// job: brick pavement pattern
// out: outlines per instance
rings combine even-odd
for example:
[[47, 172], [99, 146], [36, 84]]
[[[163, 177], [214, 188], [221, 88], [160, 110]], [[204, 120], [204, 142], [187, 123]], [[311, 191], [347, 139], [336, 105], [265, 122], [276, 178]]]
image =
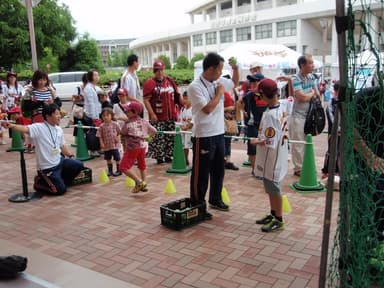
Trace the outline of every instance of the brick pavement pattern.
[[[0, 170], [0, 238], [37, 252], [69, 262], [140, 287], [229, 287], [233, 288], [258, 287], [264, 288], [305, 287], [317, 287], [320, 262], [325, 193], [303, 195], [293, 192], [288, 186], [299, 179], [292, 175], [292, 168], [283, 182], [283, 189], [287, 194], [293, 210], [291, 214], [285, 215], [286, 229], [280, 232], [263, 233], [255, 223], [256, 219], [268, 212], [268, 198], [264, 192], [262, 182], [251, 177], [250, 168], [242, 166], [239, 171], [226, 170], [225, 185], [231, 200], [229, 213], [212, 210], [213, 219], [179, 231], [170, 230], [160, 224], [160, 205], [189, 196], [189, 175], [172, 175], [164, 173], [170, 165], [156, 165], [154, 161], [147, 159], [149, 192], [134, 194], [125, 185], [125, 176], [111, 177], [111, 182], [104, 184], [97, 183], [100, 171], [105, 168], [105, 159], [95, 159], [84, 163], [93, 170], [93, 183], [73, 187], [62, 197], [47, 197], [28, 203], [9, 203], [8, 198], [14, 194], [22, 192], [19, 158], [19, 152], [4, 152], [10, 145], [1, 145], [0, 150], [1, 155]], [[320, 172], [326, 145], [326, 134], [314, 138], [317, 168]], [[239, 167], [246, 158], [246, 144], [234, 141], [232, 158]], [[35, 162], [34, 154], [25, 154], [28, 177], [28, 189], [32, 190]], [[164, 190], [168, 179], [172, 179], [177, 191], [175, 195], [165, 195]], [[339, 194], [335, 193], [332, 216], [336, 218]], [[72, 144], [71, 129], [66, 129], [67, 144]]]

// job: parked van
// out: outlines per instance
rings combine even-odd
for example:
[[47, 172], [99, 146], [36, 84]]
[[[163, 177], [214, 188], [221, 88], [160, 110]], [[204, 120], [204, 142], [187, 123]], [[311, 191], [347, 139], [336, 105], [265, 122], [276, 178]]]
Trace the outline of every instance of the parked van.
[[82, 77], [85, 72], [79, 71], [73, 72], [64, 72], [52, 73], [48, 75], [49, 79], [51, 80], [53, 85], [56, 90], [56, 95], [62, 100], [71, 100], [72, 96], [76, 91], [76, 87], [80, 85], [82, 82]]

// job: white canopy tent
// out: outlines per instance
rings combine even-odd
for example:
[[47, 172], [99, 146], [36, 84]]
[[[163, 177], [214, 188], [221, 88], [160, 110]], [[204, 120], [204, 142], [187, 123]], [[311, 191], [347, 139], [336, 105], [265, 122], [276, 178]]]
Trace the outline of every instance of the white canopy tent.
[[[234, 57], [236, 58], [241, 71], [241, 79], [244, 80], [249, 73], [249, 68], [252, 63], [259, 62], [263, 65], [263, 74], [268, 77], [275, 78], [281, 74], [284, 69], [297, 69], [297, 61], [301, 54], [283, 45], [277, 44], [266, 44], [244, 43], [236, 43], [218, 53], [225, 59], [227, 64], [229, 58]], [[197, 61], [195, 64], [195, 78], [202, 72], [202, 61]], [[315, 60], [314, 59], [315, 69], [322, 67], [322, 62]], [[232, 69], [226, 64], [224, 68], [223, 74], [227, 74]]]

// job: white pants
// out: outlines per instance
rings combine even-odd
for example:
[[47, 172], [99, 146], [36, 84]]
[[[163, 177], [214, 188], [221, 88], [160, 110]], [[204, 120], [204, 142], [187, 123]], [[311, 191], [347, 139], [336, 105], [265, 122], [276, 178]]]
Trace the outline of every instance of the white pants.
[[[290, 116], [289, 123], [289, 136], [290, 140], [303, 141], [305, 141], [306, 137], [304, 133], [304, 127], [305, 119], [292, 116]], [[295, 143], [291, 143], [290, 146], [292, 162], [294, 166], [294, 172], [301, 171], [303, 160], [305, 145], [306, 144]]]

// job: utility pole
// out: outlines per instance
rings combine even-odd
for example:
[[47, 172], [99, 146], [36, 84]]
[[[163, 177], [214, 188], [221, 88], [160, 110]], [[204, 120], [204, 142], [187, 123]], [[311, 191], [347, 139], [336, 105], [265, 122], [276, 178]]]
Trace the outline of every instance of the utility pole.
[[33, 71], [36, 71], [38, 68], [37, 60], [36, 45], [34, 27], [33, 15], [32, 8], [36, 6], [41, 0], [19, 0], [21, 4], [25, 6], [27, 10], [28, 22], [29, 26], [30, 42], [31, 47], [32, 63]]

